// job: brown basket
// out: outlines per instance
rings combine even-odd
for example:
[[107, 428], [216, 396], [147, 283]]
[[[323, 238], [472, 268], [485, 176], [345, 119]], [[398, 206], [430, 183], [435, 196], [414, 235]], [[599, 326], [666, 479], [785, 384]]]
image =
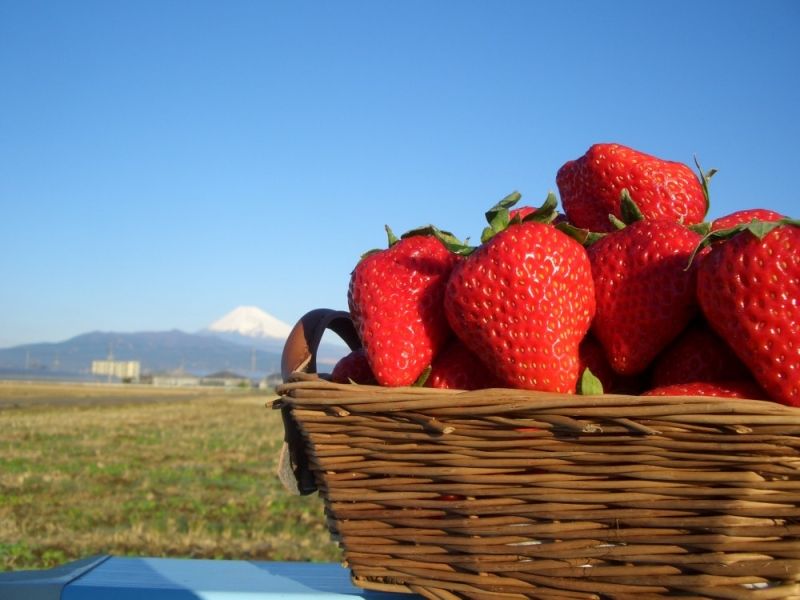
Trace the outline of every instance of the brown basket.
[[331, 327], [354, 347], [359, 343], [346, 313], [321, 310], [307, 314], [295, 328], [284, 352], [284, 385], [279, 387], [291, 462], [301, 493], [318, 488], [324, 499], [331, 533], [340, 542], [355, 584], [365, 589], [419, 593], [429, 599], [515, 599], [689, 598], [774, 599], [800, 598], [800, 410], [765, 401], [623, 396], [579, 396], [501, 389], [472, 392], [332, 384], [315, 375], [314, 353], [323, 331]]

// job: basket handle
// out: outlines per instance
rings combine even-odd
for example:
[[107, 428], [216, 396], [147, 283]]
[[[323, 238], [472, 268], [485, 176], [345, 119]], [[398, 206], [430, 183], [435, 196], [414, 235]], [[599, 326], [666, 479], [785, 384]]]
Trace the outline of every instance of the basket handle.
[[326, 330], [330, 330], [336, 333], [348, 346], [352, 350], [360, 348], [361, 344], [356, 329], [348, 312], [322, 308], [308, 311], [295, 325], [288, 337], [283, 350], [281, 365], [281, 374], [284, 381], [288, 381], [292, 373], [299, 371], [311, 373], [317, 373], [316, 360], [320, 342]]
[[[291, 374], [298, 371], [312, 373], [316, 373], [317, 369], [316, 359], [320, 342], [326, 330], [334, 331], [353, 350], [361, 347], [361, 343], [349, 313], [330, 309], [316, 309], [307, 313], [295, 324], [288, 337], [283, 350], [281, 362], [281, 374], [284, 382], [288, 382]], [[305, 445], [298, 426], [291, 413], [291, 408], [284, 404], [281, 409], [285, 435], [278, 463], [278, 475], [287, 491], [296, 495], [306, 495], [315, 492], [317, 487], [305, 450]]]

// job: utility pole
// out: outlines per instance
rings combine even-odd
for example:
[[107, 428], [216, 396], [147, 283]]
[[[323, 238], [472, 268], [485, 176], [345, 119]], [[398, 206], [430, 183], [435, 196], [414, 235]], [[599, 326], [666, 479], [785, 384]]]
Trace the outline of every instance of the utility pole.
[[112, 374], [114, 369], [113, 364], [114, 359], [113, 350], [113, 342], [109, 340], [109, 347], [108, 360], [109, 364], [107, 380], [110, 384], [112, 381]]

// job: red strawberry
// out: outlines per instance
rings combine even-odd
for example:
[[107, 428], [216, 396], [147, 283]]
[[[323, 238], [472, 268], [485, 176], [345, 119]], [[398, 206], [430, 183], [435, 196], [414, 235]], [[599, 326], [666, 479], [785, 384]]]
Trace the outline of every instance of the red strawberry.
[[695, 284], [695, 271], [686, 269], [690, 256], [701, 240], [699, 235], [672, 220], [639, 220], [598, 240], [588, 247], [596, 292], [597, 312], [591, 329], [604, 348], [612, 368], [618, 373], [630, 375], [642, 372], [662, 350], [668, 344], [677, 337], [696, 313]]
[[355, 268], [351, 276], [348, 294], [348, 302], [353, 320], [363, 344], [371, 368], [378, 382], [386, 386], [411, 385], [430, 364], [434, 356], [444, 345], [451, 333], [444, 316], [443, 296], [448, 277], [458, 257], [447, 250], [441, 241], [430, 235], [411, 235], [394, 242], [388, 249], [368, 254]]
[[646, 219], [662, 218], [687, 224], [701, 223], [707, 211], [707, 199], [703, 184], [689, 167], [682, 163], [663, 160], [619, 144], [594, 144], [582, 157], [567, 162], [559, 169], [556, 179], [563, 207], [571, 223], [577, 227], [599, 232], [613, 231], [613, 227], [609, 221], [609, 214], [621, 217], [620, 196], [623, 189], [627, 189]]
[[437, 388], [469, 390], [483, 389], [495, 387], [502, 387], [502, 383], [493, 374], [480, 360], [477, 356], [456, 339], [452, 339], [433, 360], [430, 374], [425, 385], [428, 387]]
[[373, 385], [377, 383], [374, 375], [370, 367], [365, 350], [363, 348], [359, 348], [342, 357], [335, 365], [331, 375], [331, 381], [338, 383], [354, 383], [368, 385]]
[[748, 367], [757, 381], [776, 401], [800, 407], [800, 222], [785, 220], [773, 223], [755, 222], [722, 232], [712, 233], [706, 240], [718, 240], [698, 266], [697, 294], [700, 306], [709, 323]]
[[677, 339], [658, 356], [653, 365], [652, 384], [655, 387], [692, 382], [708, 382], [728, 380], [749, 375], [747, 368], [727, 345], [708, 325], [703, 319], [697, 319], [690, 324]]
[[748, 209], [735, 212], [716, 219], [711, 222], [710, 231], [718, 231], [734, 227], [741, 224], [746, 224], [753, 220], [772, 222], [782, 220], [785, 216], [768, 209], [757, 208], [755, 209]]
[[570, 393], [574, 392], [579, 374], [578, 346], [590, 326], [595, 307], [591, 270], [585, 249], [576, 241], [550, 225], [529, 220], [498, 232], [454, 268], [445, 294], [445, 311], [453, 331], [507, 386], [521, 388]]
[[722, 397], [765, 400], [769, 398], [753, 379], [741, 379], [737, 380], [712, 382], [690, 382], [659, 387], [649, 390], [641, 395], [645, 396], [703, 396]]

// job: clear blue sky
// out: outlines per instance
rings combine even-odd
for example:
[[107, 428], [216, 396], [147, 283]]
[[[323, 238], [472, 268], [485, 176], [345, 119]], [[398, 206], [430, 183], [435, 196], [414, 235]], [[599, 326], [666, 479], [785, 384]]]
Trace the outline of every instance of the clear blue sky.
[[289, 323], [316, 306], [345, 308], [348, 276], [362, 251], [385, 244], [384, 223], [399, 232], [431, 222], [464, 237], [478, 238], [485, 208], [516, 188], [531, 205], [554, 190], [556, 169], [597, 142], [619, 142], [662, 157], [720, 169], [713, 182], [711, 217], [760, 205], [800, 217], [796, 179], [800, 162], [800, 1], [563, 2], [406, 0], [386, 1], [89, 1], [59, 2], [0, 0], [0, 346], [65, 339], [87, 331], [198, 330], [238, 305], [253, 304]]

